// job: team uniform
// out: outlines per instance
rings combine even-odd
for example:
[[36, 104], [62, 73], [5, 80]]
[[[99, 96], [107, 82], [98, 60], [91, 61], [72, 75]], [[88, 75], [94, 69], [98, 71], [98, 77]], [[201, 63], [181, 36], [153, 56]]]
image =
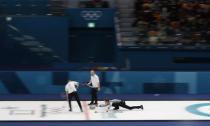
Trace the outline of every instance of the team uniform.
[[91, 101], [89, 105], [94, 104], [98, 104], [98, 99], [97, 94], [99, 90], [100, 86], [100, 81], [98, 75], [94, 74], [95, 75], [91, 76], [90, 82], [88, 84], [91, 88]]
[[98, 106], [101, 107], [103, 107], [103, 109], [102, 111], [99, 107], [98, 109], [99, 111], [99, 108], [101, 112], [105, 112], [103, 111], [108, 112], [112, 107], [113, 109], [114, 110], [118, 110], [119, 108], [120, 107], [125, 108], [129, 110], [136, 109], [142, 109], [143, 111], [143, 105], [137, 106], [128, 106], [125, 101], [117, 99], [114, 99], [109, 101], [109, 105], [107, 105], [103, 104]]
[[80, 100], [77, 92], [77, 88], [79, 87], [79, 83], [75, 81], [70, 81], [66, 84], [65, 89], [68, 99], [70, 110], [71, 112], [72, 110], [71, 102], [73, 97], [74, 97], [77, 102], [79, 106], [81, 111], [83, 111], [82, 108]]

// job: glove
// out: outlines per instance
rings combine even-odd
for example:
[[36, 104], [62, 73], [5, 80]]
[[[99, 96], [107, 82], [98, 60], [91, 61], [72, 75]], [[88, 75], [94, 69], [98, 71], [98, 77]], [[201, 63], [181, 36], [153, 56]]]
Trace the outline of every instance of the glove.
[[100, 87], [96, 90], [100, 91]]

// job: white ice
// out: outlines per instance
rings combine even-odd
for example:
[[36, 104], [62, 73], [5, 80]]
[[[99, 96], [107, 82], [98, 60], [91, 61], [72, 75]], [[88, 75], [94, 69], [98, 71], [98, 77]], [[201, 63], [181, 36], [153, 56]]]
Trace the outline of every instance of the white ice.
[[[144, 111], [137, 109], [132, 110], [128, 110], [121, 108], [116, 111], [112, 110], [108, 112], [101, 112], [95, 113], [95, 110], [90, 110], [88, 106], [89, 101], [82, 101], [82, 105], [85, 112], [80, 112], [78, 105], [75, 101], [72, 102], [73, 112], [69, 112], [69, 107], [67, 101], [0, 101], [0, 121], [88, 121], [88, 120], [92, 121], [103, 120], [141, 120], [210, 120], [210, 117], [206, 116], [202, 116], [193, 114], [185, 110], [190, 105], [204, 103], [210, 103], [210, 101], [126, 101], [127, 105], [133, 106], [140, 105], [144, 105]], [[210, 114], [210, 106], [206, 106], [199, 109], [199, 111]]]

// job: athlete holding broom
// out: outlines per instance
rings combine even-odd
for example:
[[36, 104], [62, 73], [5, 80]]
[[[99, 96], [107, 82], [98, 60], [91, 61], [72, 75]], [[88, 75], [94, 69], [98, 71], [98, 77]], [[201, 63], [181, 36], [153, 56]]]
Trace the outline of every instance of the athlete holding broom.
[[71, 102], [73, 97], [74, 97], [78, 104], [80, 108], [81, 112], [83, 112], [79, 96], [77, 92], [77, 88], [79, 87], [79, 83], [78, 82], [69, 80], [69, 82], [67, 83], [65, 87], [66, 97], [69, 103], [70, 110], [68, 111], [72, 111], [72, 109]]

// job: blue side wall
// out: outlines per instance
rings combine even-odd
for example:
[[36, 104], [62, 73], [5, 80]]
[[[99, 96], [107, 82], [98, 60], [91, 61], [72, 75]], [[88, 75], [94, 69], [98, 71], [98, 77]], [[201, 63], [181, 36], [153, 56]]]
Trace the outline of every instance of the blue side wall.
[[[99, 77], [100, 76], [102, 87], [101, 93], [110, 94], [139, 94], [144, 93], [144, 83], [160, 83], [173, 84], [180, 83], [184, 86], [188, 85], [189, 91], [184, 93], [197, 94], [206, 94], [210, 93], [210, 82], [209, 80], [210, 72], [142, 72], [120, 71], [122, 72], [116, 71], [110, 71], [106, 72], [98, 72]], [[47, 72], [13, 72], [14, 75], [7, 78], [11, 81], [6, 80], [7, 76], [12, 72], [1, 72], [0, 80], [0, 93], [3, 94], [11, 93], [16, 93], [21, 94], [23, 90], [17, 89], [25, 87], [26, 92], [34, 94], [55, 94], [63, 92], [64, 87], [65, 83], [60, 83], [53, 81], [55, 77], [52, 72], [45, 71]], [[69, 79], [78, 81], [82, 83], [89, 81], [89, 71], [73, 71], [67, 73], [68, 77], [67, 77], [66, 81]], [[84, 87], [80, 87], [80, 92], [85, 94], [89, 93], [89, 89]], [[174, 90], [181, 90], [182, 86], [176, 89]], [[19, 93], [15, 91], [20, 90]], [[13, 76], [17, 76], [17, 78]]]
[[179, 69], [180, 70], [192, 70], [196, 71], [203, 70], [208, 70], [210, 69], [210, 65], [209, 62], [204, 63], [204, 61], [202, 64], [202, 61], [196, 60], [196, 64], [195, 62], [187, 63], [178, 63], [174, 60], [177, 58], [186, 58], [184, 57], [193, 58], [205, 58], [209, 60], [210, 58], [210, 51], [206, 50], [205, 51], [199, 50], [169, 50], [171, 49], [165, 50], [154, 50], [130, 49], [121, 49], [120, 53], [122, 56], [121, 63], [127, 59], [129, 60], [130, 67], [135, 70], [137, 69], [140, 70], [175, 70]]

